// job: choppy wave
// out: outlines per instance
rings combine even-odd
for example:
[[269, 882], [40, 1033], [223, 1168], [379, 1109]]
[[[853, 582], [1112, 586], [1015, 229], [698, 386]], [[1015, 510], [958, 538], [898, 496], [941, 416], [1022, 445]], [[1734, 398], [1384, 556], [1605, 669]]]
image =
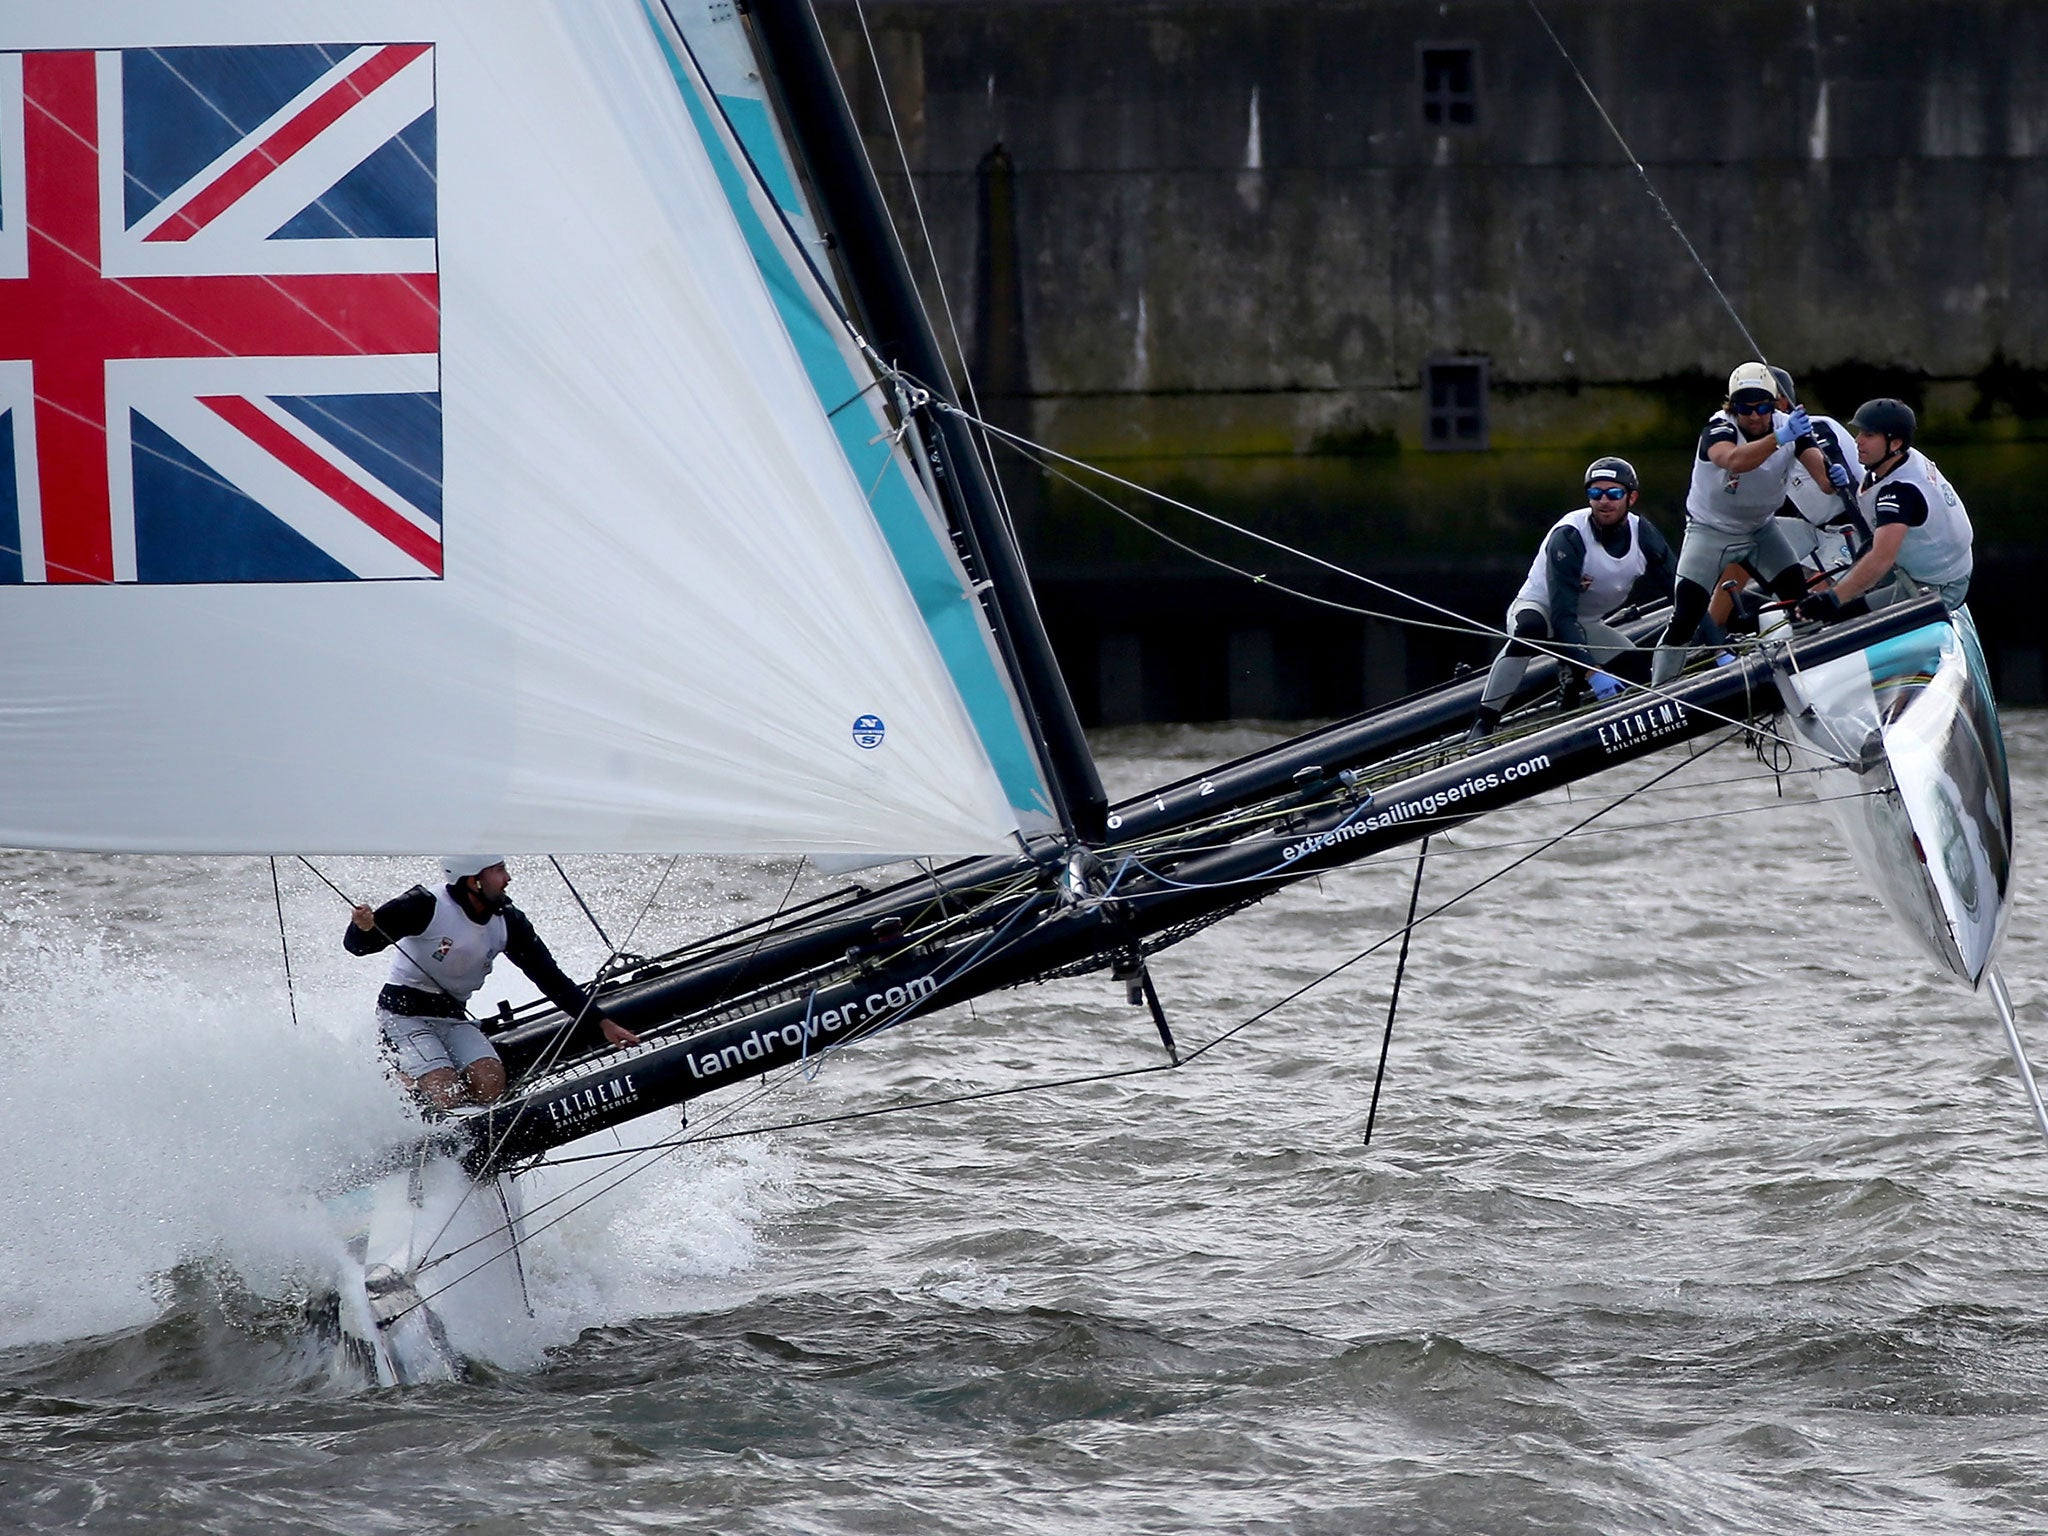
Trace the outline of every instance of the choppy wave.
[[[0, 1528], [242, 1531], [491, 1528], [557, 1533], [694, 1523], [742, 1533], [913, 1527], [978, 1531], [2023, 1531], [2048, 1525], [2048, 1327], [2040, 1319], [2048, 1170], [1986, 1007], [1925, 975], [1857, 884], [1821, 815], [1730, 754], [1705, 759], [1615, 834], [1568, 844], [1417, 931], [1372, 1146], [1362, 1145], [1392, 957], [1360, 963], [1187, 1072], [867, 1122], [668, 1160], [536, 1238], [527, 1260], [534, 1309], [491, 1343], [474, 1381], [395, 1394], [364, 1390], [310, 1344], [299, 1314], [330, 1241], [315, 1198], [325, 1171], [408, 1130], [367, 1038], [375, 970], [338, 952], [339, 901], [302, 877], [285, 888], [296, 996], [285, 996], [266, 868], [248, 861], [28, 859], [0, 863], [0, 1039], [14, 1064], [0, 1089]], [[1017, 991], [887, 1037], [748, 1111], [770, 1120], [1154, 1059], [1151, 1022], [1103, 980]], [[1406, 851], [1268, 903], [1159, 958], [1155, 974], [1184, 1045], [1224, 1029], [1398, 925], [1415, 865]], [[2022, 864], [2007, 964], [2026, 1024], [2048, 1056], [2033, 841], [2048, 780], [2048, 716], [2011, 720]], [[1432, 840], [1424, 903], [1457, 892], [1586, 811], [1584, 797], [1554, 799]], [[649, 922], [650, 946], [784, 894], [788, 865], [693, 866]], [[1115, 737], [1105, 767], [1129, 789], [1251, 745], [1249, 733], [1182, 729]], [[543, 864], [515, 864], [521, 898], [574, 971], [602, 952]], [[658, 861], [569, 861], [623, 927], [662, 874]], [[336, 860], [338, 882], [377, 895], [418, 876], [402, 864]]]

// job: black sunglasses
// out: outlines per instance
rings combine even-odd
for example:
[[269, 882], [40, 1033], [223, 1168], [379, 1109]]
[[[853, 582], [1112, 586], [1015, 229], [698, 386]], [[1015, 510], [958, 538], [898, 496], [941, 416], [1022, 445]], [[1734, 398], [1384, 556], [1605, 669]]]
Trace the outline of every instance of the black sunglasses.
[[1590, 486], [1586, 492], [1590, 502], [1608, 499], [1619, 501], [1627, 499], [1628, 491], [1620, 486], [1604, 487]]
[[1768, 401], [1761, 403], [1733, 403], [1732, 408], [1734, 415], [1762, 415], [1772, 413], [1775, 408], [1774, 403]]

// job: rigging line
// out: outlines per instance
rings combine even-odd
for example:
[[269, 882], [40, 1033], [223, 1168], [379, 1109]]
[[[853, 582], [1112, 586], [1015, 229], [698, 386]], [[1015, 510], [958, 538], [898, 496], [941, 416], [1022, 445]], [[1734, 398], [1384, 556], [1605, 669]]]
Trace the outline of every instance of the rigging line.
[[1571, 53], [1553, 27], [1536, 0], [1527, 0], [1529, 7], [1575, 76], [1604, 123], [1642, 180], [1645, 188], [1703, 275], [1758, 360], [1768, 363], [1768, 359], [1655, 185], [1646, 169], [1637, 157]]
[[[458, 1003], [461, 1010], [461, 1018], [472, 1023], [478, 1022], [469, 1012], [465, 1001], [454, 996], [435, 978], [416, 963], [408, 954], [407, 959], [414, 970], [438, 990]], [[293, 856], [352, 909], [358, 904], [320, 870], [304, 855]], [[388, 947], [398, 948], [398, 941], [373, 922], [372, 931], [384, 939]]]
[[[751, 1093], [720, 1110], [710, 1123], [716, 1125], [800, 1079], [808, 1080], [815, 1074], [815, 1064], [845, 1047], [875, 1035], [908, 1017], [912, 1007], [907, 1003], [892, 1013], [867, 1022], [863, 1027], [825, 1046], [815, 1055], [777, 1077], [766, 1075]], [[1043, 908], [1026, 901], [1001, 927], [939, 981], [941, 987], [983, 962], [1021, 918]], [[548, 1229], [616, 1189], [659, 1161], [660, 1157], [638, 1167], [626, 1169], [594, 1193], [528, 1233], [528, 1238]], [[495, 1232], [488, 1232], [417, 1267], [415, 1274], [424, 1273], [495, 1237]], [[542, 1202], [526, 1213], [529, 1217], [607, 1177], [603, 1171]], [[441, 1294], [495, 1260], [502, 1252], [464, 1272], [419, 1300], [422, 1304]], [[700, 1127], [697, 1136], [667, 1144], [662, 1155], [678, 1150], [704, 1135]], [[521, 1112], [530, 1106], [522, 1103]]]
[[[555, 1032], [530, 1076], [542, 1075], [551, 1070], [591, 1010], [599, 1007], [597, 993], [604, 971], [620, 954], [620, 946], [611, 946], [611, 953], [601, 966], [591, 988], [585, 992], [584, 1005]], [[486, 1159], [494, 1158], [531, 1108], [531, 1096], [522, 1096], [518, 1107], [486, 1151]], [[630, 941], [649, 912], [681, 855], [675, 854], [628, 932], [626, 943]], [[466, 1206], [477, 1187], [472, 1181], [428, 1246], [438, 1242]]]
[[1401, 933], [1401, 945], [1391, 988], [1387, 1016], [1363, 1140], [1364, 1145], [1370, 1145], [1383, 1085], [1397, 1010], [1414, 928], [1430, 840], [1425, 834], [1418, 851], [1407, 919]]
[[[1015, 1085], [1006, 1089], [986, 1090], [927, 1103], [934, 1106], [1132, 1076], [1171, 1070], [1190, 1064], [1330, 980], [1420, 924], [1437, 917], [1573, 835], [1633, 796], [1602, 806], [1533, 850], [1492, 872], [1395, 932], [1390, 932], [1362, 950], [1258, 1012], [1224, 1030], [1176, 1062], [1157, 1063], [1050, 1083]], [[635, 1149], [612, 1150], [575, 1161], [609, 1159], [623, 1155], [644, 1159], [627, 1168], [601, 1170], [534, 1208], [528, 1216], [615, 1174], [603, 1187], [537, 1228], [530, 1228], [524, 1240], [528, 1241], [619, 1188], [683, 1148], [708, 1142], [769, 1133], [779, 1129], [876, 1117], [888, 1113], [901, 1112], [924, 1105], [892, 1106], [776, 1126], [746, 1127], [722, 1132], [685, 1128], [674, 1137]], [[771, 1081], [765, 1074], [760, 1085], [743, 1099], [728, 1107], [712, 1124], [717, 1124], [797, 1080], [802, 1072], [793, 1071]], [[467, 1269], [408, 1306], [399, 1316], [431, 1301], [505, 1255], [502, 1250]], [[1648, 779], [1632, 793], [1643, 793], [1687, 767], [1696, 759], [1690, 756]], [[480, 1236], [419, 1268], [419, 1273], [497, 1237], [495, 1231]], [[892, 1017], [826, 1047], [820, 1056], [872, 1035], [897, 1020]], [[981, 948], [986, 951], [1019, 916], [1033, 909], [1027, 903]], [[1707, 753], [1739, 735], [1732, 731], [1707, 747]], [[534, 1166], [553, 1166], [571, 1161], [567, 1158]], [[908, 1007], [897, 1011], [899, 1016], [908, 1013]], [[979, 962], [980, 951], [969, 962]]]
[[[722, 124], [752, 178], [755, 189], [774, 214], [790, 246], [851, 343], [867, 361], [879, 381], [903, 376], [878, 352], [854, 322], [835, 284], [828, 281], [796, 227], [789, 211], [781, 206], [761, 169], [704, 70], [675, 15], [672, 0], [658, 0], [672, 32], [673, 40], [690, 63], [693, 80]], [[835, 413], [852, 403], [851, 399], [835, 409]]]
[[[1418, 817], [1407, 825], [1421, 826], [1438, 821], [1450, 823], [1429, 834], [1441, 839], [1435, 854], [1438, 859], [1526, 846], [1541, 837], [1507, 839], [1489, 843], [1459, 844], [1448, 840], [1458, 823], [1486, 820], [1513, 810], [1542, 807], [1546, 802], [1536, 797], [1514, 805], [1500, 807], [1475, 817]], [[1859, 791], [1838, 795], [1814, 795], [1808, 800], [1786, 801], [1782, 795], [1762, 805], [1719, 810], [1677, 819], [1599, 829], [1583, 836], [1608, 835], [1619, 831], [1650, 830], [1686, 822], [1865, 797], [1874, 791]], [[1645, 791], [1645, 795], [1688, 792], [1709, 787], [1771, 782], [1770, 774], [1743, 774], [1665, 786]], [[1207, 854], [1238, 846], [1243, 838], [1221, 838], [1216, 841], [1174, 845], [1163, 841], [1153, 845], [1178, 858]], [[1322, 871], [1323, 875], [1382, 868], [1395, 861], [1392, 851], [1378, 855], [1368, 855]], [[1247, 825], [1283, 819], [1316, 806], [1286, 807], [1254, 817], [1237, 818], [1217, 826]], [[1152, 873], [1132, 844], [1106, 848], [1101, 851], [1120, 855], [1119, 880], [1124, 868], [1135, 867], [1148, 874]], [[1576, 805], [1634, 798], [1632, 791], [1602, 796], [1593, 796], [1552, 803]], [[1811, 767], [1787, 772], [1816, 775], [1829, 770]]]
[[[1385, 946], [1397, 935], [1390, 933], [1266, 1008], [1222, 1032], [1189, 1053], [1185, 1060], [1190, 1062], [1230, 1040], [1241, 1031], [1258, 1022]], [[1575, 834], [1625, 802], [1625, 798], [1599, 809], [1435, 907], [1418, 919], [1417, 924], [1431, 920]], [[1680, 771], [1693, 760], [1689, 758], [1668, 767], [1638, 787], [1645, 790]], [[1708, 752], [1737, 737], [1732, 731], [1708, 747]]]
[[[862, 0], [856, 0], [854, 6], [913, 209], [917, 218], [927, 258], [959, 363], [962, 387], [976, 417], [982, 413], [967, 357], [905, 145]], [[973, 435], [1012, 540], [1016, 538], [1011, 512], [986, 434]], [[876, 170], [860, 133], [853, 135], [872, 176]], [[917, 292], [918, 304], [928, 328], [932, 322], [921, 292]], [[909, 262], [898, 240], [899, 253]]]
[[[1884, 796], [1884, 790], [1860, 790], [1837, 795], [1816, 795], [1808, 800], [1774, 800], [1755, 805], [1725, 809], [1643, 823], [1630, 823], [1596, 829], [1578, 835], [1578, 840], [1638, 831], [1657, 831], [1670, 827], [1746, 815], [1784, 811], [1810, 805], [1823, 805]], [[1505, 850], [1528, 845], [1542, 840], [1533, 837], [1465, 846], [1454, 844], [1447, 850], [1440, 848], [1435, 855], [1439, 858]], [[1352, 868], [1383, 867], [1388, 860], [1358, 862]]]
[[589, 921], [600, 939], [616, 958], [620, 948], [611, 941], [596, 916], [555, 855], [551, 853], [546, 856], [578, 906]]
[[[536, 1087], [556, 1068], [558, 1058], [570, 1036], [584, 1015], [580, 1014], [559, 1029], [551, 1040], [548, 1049], [523, 1079], [524, 1086], [517, 1108], [502, 1131], [495, 1136], [484, 1153], [487, 1160], [494, 1159], [514, 1131], [533, 1106]], [[680, 858], [678, 854], [671, 856], [669, 864], [641, 911], [627, 937], [629, 943], [648, 913]], [[428, 1261], [417, 1268], [419, 1273], [458, 1255], [491, 1235], [486, 1234], [481, 1237]], [[435, 1237], [436, 1243], [464, 1207], [475, 1186], [470, 1189], [463, 1197]], [[782, 903], [786, 903], [807, 860], [807, 856], [802, 856], [798, 860], [789, 885], [783, 893]], [[714, 1012], [731, 994], [731, 987], [739, 981], [737, 975], [721, 998], [710, 1006]], [[529, 1217], [562, 1197], [558, 1195], [524, 1213]], [[765, 933], [756, 944], [756, 954], [767, 937]], [[589, 1003], [595, 1006], [596, 998], [594, 990], [589, 996]], [[749, 955], [742, 967], [752, 962], [753, 956]], [[615, 958], [619, 950], [614, 949], [613, 953]], [[782, 904], [778, 903], [778, 915]]]
[[269, 867], [278, 924], [279, 935], [292, 1022], [296, 1028], [300, 1023], [296, 1008], [295, 985], [289, 949], [276, 856], [272, 854], [269, 858]]
[[[957, 404], [934, 393], [933, 408], [973, 421], [1000, 439], [1059, 460], [1207, 522], [1457, 622], [1467, 633], [1493, 640], [1517, 639], [1502, 627], [1486, 623], [1305, 550], [1293, 546], [1114, 473], [970, 415]], [[1629, 692], [1657, 700], [1679, 702], [1681, 707], [1726, 724], [1761, 730], [1766, 729], [1698, 704], [1671, 701], [1669, 687], [1652, 684], [1626, 684]], [[1573, 666], [1581, 665], [1560, 647], [1525, 638], [1521, 642], [1532, 651]], [[1635, 652], [1650, 653], [1666, 649], [1663, 645], [1637, 645]], [[1687, 652], [1704, 647], [1689, 645], [1671, 648]]]
[[1246, 579], [1252, 583], [1317, 606], [1413, 628], [1471, 635], [1472, 621], [1448, 624], [1365, 608], [1301, 590], [1207, 552], [1180, 539], [1017, 444], [1005, 442], [1004, 446], [1147, 532], [1196, 559]]
[[883, 1117], [891, 1115], [1104, 1082], [1176, 1070], [1175, 1062], [1162, 1061], [1067, 1078], [1043, 1080], [834, 1114], [690, 1135], [686, 1140], [669, 1139], [639, 1146], [553, 1158], [535, 1165], [535, 1170], [647, 1153], [666, 1154], [686, 1145], [700, 1145]]
[[[683, 1132], [659, 1142], [636, 1147], [550, 1159], [536, 1168], [646, 1154], [664, 1157], [682, 1147], [882, 1117], [888, 1115], [1084, 1085], [1175, 1070], [1188, 1065], [1256, 1023], [1273, 1014], [1421, 924], [1430, 921], [1544, 851], [1539, 848], [1486, 877], [1394, 931], [1255, 1014], [1218, 1033], [1178, 1063], [1160, 1062], [1066, 1078], [1044, 1080], [874, 1108], [713, 1132]], [[1546, 847], [1561, 842], [1613, 808], [1604, 807], [1547, 841]], [[1645, 793], [1687, 764], [1679, 762], [1637, 787]], [[1730, 732], [1716, 747], [1735, 737]]]
[[[1391, 933], [1259, 1012], [1225, 1030], [1182, 1058], [1180, 1065], [1188, 1064], [1390, 943], [1399, 934], [1436, 917], [1590, 825], [1637, 794], [1646, 792], [1741, 733], [1733, 730], [1701, 752], [1671, 765], [1630, 792], [1599, 808], [1520, 857], [1494, 871], [1397, 932]], [[527, 1234], [529, 1239], [601, 1198], [684, 1147], [743, 1135], [762, 1134], [777, 1127], [745, 1128], [720, 1134], [701, 1125], [693, 1129], [686, 1127], [673, 1138], [628, 1151], [633, 1155], [648, 1153], [648, 1160], [621, 1170], [593, 1194]], [[773, 1079], [766, 1075], [753, 1092], [723, 1109], [710, 1125], [717, 1125], [806, 1075], [800, 1067]], [[819, 1058], [876, 1034], [909, 1014], [909, 1006], [831, 1044], [819, 1053]], [[946, 980], [951, 980], [982, 960], [984, 953], [999, 942], [1010, 927], [1034, 907], [1026, 903]], [[535, 1207], [531, 1215], [608, 1177], [603, 1169]], [[422, 1305], [495, 1261], [502, 1252], [465, 1271], [419, 1300]], [[488, 1232], [420, 1267], [420, 1273], [496, 1237]], [[1104, 1077], [1137, 1075], [1145, 1071], [1171, 1070], [1176, 1063], [1153, 1063], [1146, 1067], [1120, 1070]], [[616, 1150], [593, 1156], [608, 1159], [622, 1154]], [[1103, 1078], [1063, 1079], [1061, 1083], [1095, 1081]], [[886, 1111], [866, 1111], [852, 1118], [862, 1118]], [[1028, 1091], [1029, 1085], [1022, 1085], [1009, 1091]], [[994, 1091], [978, 1096], [997, 1096]]]

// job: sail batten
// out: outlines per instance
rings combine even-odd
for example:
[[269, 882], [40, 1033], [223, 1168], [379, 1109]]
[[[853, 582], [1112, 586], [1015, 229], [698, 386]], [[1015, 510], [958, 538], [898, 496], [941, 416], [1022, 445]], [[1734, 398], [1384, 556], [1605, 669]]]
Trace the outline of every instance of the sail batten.
[[[974, 853], [1007, 846], [1044, 794], [975, 604], [868, 406], [828, 420], [818, 369], [844, 355], [795, 279], [778, 292], [721, 177], [731, 161], [637, 0], [221, 5], [180, 21], [139, 0], [110, 0], [80, 16], [0, 19], [0, 316], [0, 460], [15, 467], [0, 504], [15, 550], [0, 565], [0, 844], [146, 852], [398, 852], [485, 845], [517, 852]], [[49, 72], [85, 81], [98, 110], [90, 148], [59, 168], [7, 136]], [[58, 374], [104, 425], [104, 453], [66, 459], [35, 403]], [[97, 219], [98, 267], [53, 275], [37, 212], [61, 198], [69, 217]], [[103, 321], [91, 337], [47, 336], [19, 316], [58, 281]], [[99, 579], [65, 582], [45, 553], [89, 546], [113, 550]], [[382, 58], [353, 109], [320, 80]], [[142, 195], [101, 195], [130, 178], [142, 144], [152, 159]], [[187, 343], [125, 316], [182, 315]]]

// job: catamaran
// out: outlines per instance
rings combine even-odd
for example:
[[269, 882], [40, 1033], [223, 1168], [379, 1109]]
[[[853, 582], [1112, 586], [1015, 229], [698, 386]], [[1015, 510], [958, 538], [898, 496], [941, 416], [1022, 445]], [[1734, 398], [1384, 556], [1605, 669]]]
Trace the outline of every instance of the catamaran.
[[335, 1319], [380, 1381], [459, 1370], [436, 1309], [518, 1283], [523, 1176], [584, 1136], [641, 1122], [648, 1156], [688, 1143], [672, 1112], [696, 1098], [784, 1072], [995, 989], [1056, 975], [1105, 973], [1156, 1026], [1163, 1062], [1183, 1057], [1147, 967], [1156, 953], [1306, 878], [1690, 741], [1755, 732], [1843, 781], [1830, 798], [1877, 889], [1949, 974], [1992, 987], [2012, 862], [2010, 795], [1996, 712], [1970, 621], [1930, 598], [1821, 630], [1778, 629], [1665, 688], [1564, 708], [1555, 657], [1532, 664], [1504, 731], [1475, 751], [1463, 741], [1481, 683], [1459, 679], [1111, 806], [1041, 622], [991, 465], [992, 440], [942, 358], [808, 3], [597, 0], [356, 0], [319, 6], [107, 0], [91, 7], [8, 7], [0, 18], [0, 617], [10, 664], [0, 676], [0, 845], [213, 854], [696, 852], [932, 862], [896, 884], [863, 884], [655, 957], [617, 956], [600, 980], [603, 1007], [644, 1041], [627, 1052], [539, 1004], [485, 1021], [514, 1078], [503, 1101], [433, 1124], [389, 1166], [338, 1179]]

